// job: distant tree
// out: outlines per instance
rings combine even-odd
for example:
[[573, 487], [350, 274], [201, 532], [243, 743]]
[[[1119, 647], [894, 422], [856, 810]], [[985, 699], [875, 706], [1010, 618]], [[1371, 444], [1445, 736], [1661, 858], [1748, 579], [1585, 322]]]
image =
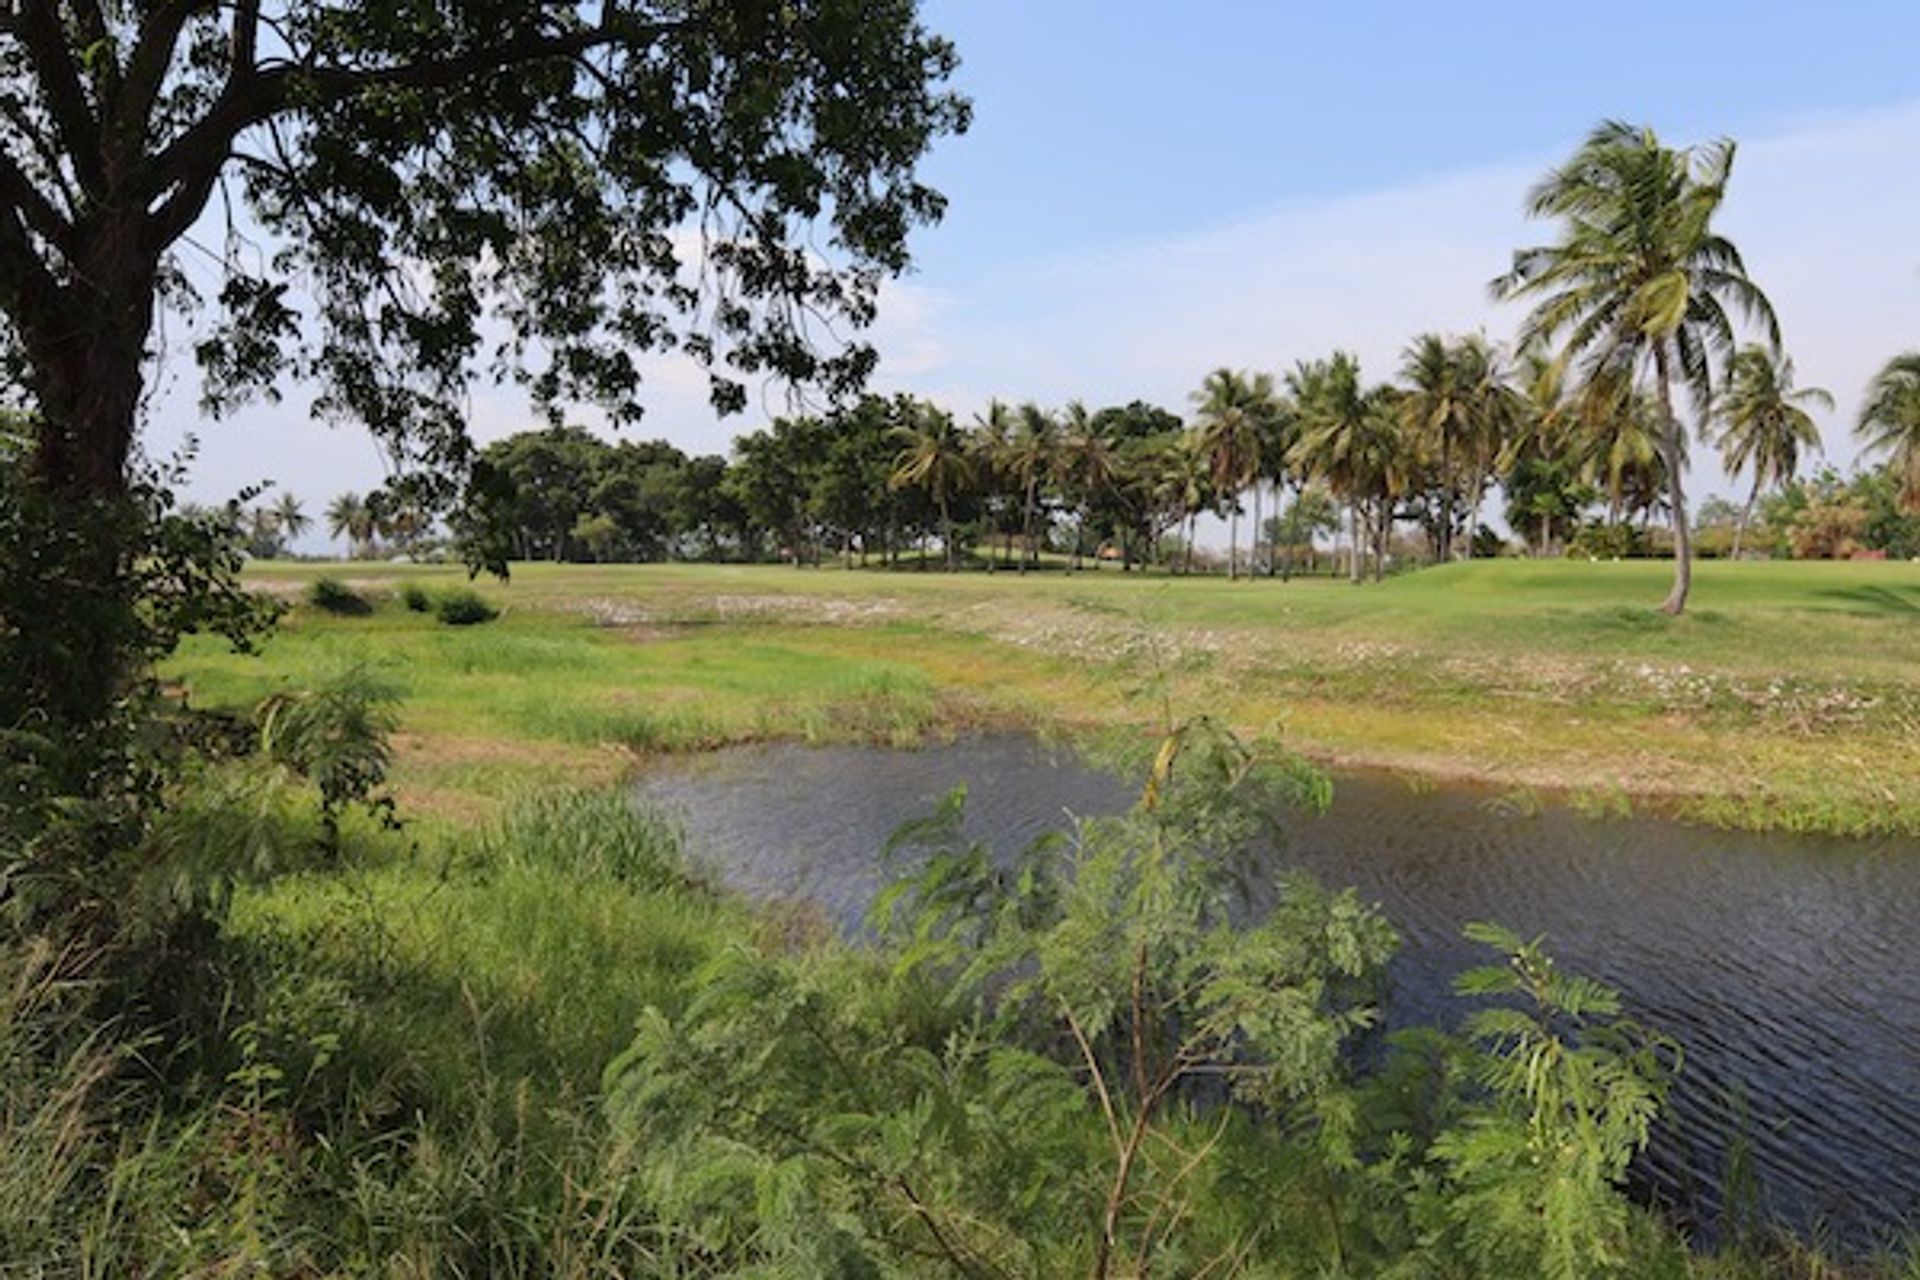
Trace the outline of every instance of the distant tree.
[[329, 506], [325, 515], [330, 538], [347, 540], [349, 558], [357, 558], [368, 551], [374, 538], [374, 520], [365, 500], [357, 493], [350, 492], [339, 495]]
[[1163, 408], [1137, 400], [1124, 405], [1104, 407], [1094, 416], [1094, 428], [1113, 454], [1114, 468], [1110, 482], [1095, 496], [1094, 521], [1101, 535], [1119, 541], [1124, 568], [1131, 568], [1137, 560], [1152, 559], [1162, 531], [1179, 520], [1164, 500], [1166, 455], [1185, 428], [1179, 416]]
[[1309, 471], [1348, 505], [1350, 533], [1350, 581], [1357, 583], [1363, 579], [1363, 517], [1370, 498], [1382, 488], [1383, 465], [1381, 395], [1363, 386], [1358, 359], [1348, 352], [1336, 352], [1330, 359], [1299, 364], [1287, 381], [1302, 418], [1301, 455]]
[[1711, 225], [1725, 195], [1736, 151], [1730, 140], [1679, 151], [1662, 145], [1651, 130], [1610, 121], [1597, 127], [1567, 164], [1549, 173], [1529, 196], [1529, 213], [1562, 221], [1558, 243], [1516, 251], [1512, 270], [1492, 284], [1497, 298], [1539, 298], [1523, 327], [1522, 345], [1565, 343], [1561, 361], [1578, 364], [1584, 381], [1619, 385], [1650, 375], [1659, 410], [1675, 545], [1675, 579], [1663, 609], [1673, 615], [1683, 611], [1690, 591], [1692, 554], [1683, 486], [1683, 431], [1673, 406], [1673, 384], [1685, 382], [1702, 411], [1712, 400], [1718, 365], [1736, 346], [1732, 311], [1759, 323], [1776, 351], [1780, 342], [1772, 306], [1750, 278], [1735, 246]]
[[1818, 405], [1832, 411], [1834, 398], [1822, 388], [1794, 389], [1793, 362], [1752, 344], [1740, 349], [1730, 364], [1727, 385], [1715, 412], [1721, 429], [1716, 441], [1729, 476], [1752, 470], [1752, 485], [1735, 530], [1731, 555], [1738, 560], [1755, 505], [1763, 489], [1777, 487], [1791, 480], [1797, 472], [1803, 449], [1820, 449], [1820, 431], [1805, 406]]
[[1087, 533], [1099, 505], [1113, 489], [1117, 481], [1119, 462], [1111, 445], [1102, 433], [1100, 420], [1078, 400], [1068, 405], [1063, 415], [1061, 433], [1056, 449], [1055, 477], [1060, 488], [1075, 512], [1075, 538], [1071, 564], [1076, 571], [1080, 566]]
[[1893, 358], [1882, 368], [1869, 387], [1867, 400], [1861, 411], [1856, 431], [1869, 452], [1888, 454], [1900, 479], [1900, 507], [1906, 514], [1920, 514], [1920, 352], [1907, 352]]
[[1424, 443], [1433, 457], [1435, 487], [1440, 499], [1438, 554], [1443, 563], [1452, 559], [1458, 509], [1463, 505], [1477, 507], [1483, 496], [1492, 458], [1498, 454], [1522, 414], [1518, 395], [1508, 382], [1497, 351], [1484, 338], [1476, 336], [1450, 341], [1430, 332], [1417, 338], [1404, 352], [1401, 373], [1407, 391], [1399, 403], [1410, 440]]
[[1029, 401], [1021, 405], [1017, 413], [1017, 425], [1007, 457], [1011, 473], [1018, 480], [1022, 497], [1022, 534], [1024, 546], [1021, 568], [1022, 574], [1037, 557], [1035, 526], [1039, 513], [1042, 487], [1057, 465], [1059, 430], [1055, 418]]
[[1274, 384], [1270, 375], [1219, 368], [1208, 375], [1193, 399], [1196, 406], [1195, 425], [1211, 467], [1213, 486], [1229, 517], [1228, 580], [1238, 577], [1238, 525], [1241, 494], [1254, 485], [1261, 472], [1261, 443], [1269, 422], [1278, 412]]
[[996, 532], [1001, 536], [1004, 557], [999, 560], [989, 551], [986, 567], [992, 573], [999, 563], [1011, 563], [1012, 545], [1020, 505], [1018, 481], [1012, 463], [1014, 424], [1012, 409], [998, 399], [993, 399], [985, 412], [977, 416], [971, 438], [976, 480], [982, 494], [989, 527], [989, 536]]
[[931, 405], [916, 402], [909, 418], [894, 429], [901, 446], [889, 484], [896, 488], [917, 487], [928, 493], [939, 513], [945, 565], [948, 571], [956, 569], [956, 550], [952, 512], [953, 501], [974, 478], [974, 461], [968, 450], [967, 441], [950, 414]]
[[280, 529], [288, 541], [298, 539], [311, 527], [312, 521], [305, 513], [301, 501], [290, 491], [282, 490], [274, 505], [274, 513]]
[[1339, 515], [1336, 502], [1324, 488], [1310, 485], [1302, 489], [1284, 511], [1268, 521], [1267, 537], [1280, 556], [1283, 576], [1291, 577], [1297, 549], [1305, 548], [1311, 556], [1318, 536], [1336, 533], [1339, 527]]
[[248, 554], [256, 559], [276, 559], [283, 553], [285, 546], [284, 531], [276, 511], [271, 506], [257, 505], [247, 509], [242, 526]]

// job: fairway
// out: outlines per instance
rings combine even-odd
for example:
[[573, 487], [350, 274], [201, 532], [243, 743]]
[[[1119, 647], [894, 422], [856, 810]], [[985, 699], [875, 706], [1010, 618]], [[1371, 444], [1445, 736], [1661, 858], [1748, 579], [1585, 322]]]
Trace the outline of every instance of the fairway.
[[1029, 575], [728, 566], [517, 565], [509, 582], [478, 584], [505, 616], [481, 628], [449, 629], [389, 598], [402, 580], [452, 586], [465, 576], [452, 566], [259, 565], [253, 583], [297, 600], [305, 582], [324, 573], [353, 583], [378, 605], [370, 617], [334, 618], [298, 605], [259, 658], [230, 655], [209, 638], [195, 639], [168, 668], [202, 705], [243, 707], [272, 688], [351, 663], [370, 664], [406, 688], [400, 781], [417, 814], [460, 822], [483, 815], [519, 785], [619, 776], [639, 754], [768, 739], [898, 742], [1007, 726], [1064, 732], [1153, 727], [1168, 714], [1215, 713], [1245, 732], [1279, 727], [1293, 746], [1320, 760], [1547, 793], [1613, 812], [1623, 803], [1729, 825], [1856, 833], [1920, 829], [1920, 566], [1898, 563], [1701, 563], [1693, 609], [1677, 620], [1655, 611], [1671, 568], [1664, 563], [1497, 560], [1422, 571], [1360, 588], [1335, 579], [1238, 581], [1051, 569]]

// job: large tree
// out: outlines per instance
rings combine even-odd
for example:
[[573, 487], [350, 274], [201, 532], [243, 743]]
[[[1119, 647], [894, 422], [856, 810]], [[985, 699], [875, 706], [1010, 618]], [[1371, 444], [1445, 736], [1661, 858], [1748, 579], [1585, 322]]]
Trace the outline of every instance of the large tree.
[[1720, 366], [1736, 346], [1733, 312], [1760, 326], [1773, 349], [1779, 348], [1778, 324], [1767, 298], [1749, 277], [1738, 249], [1712, 226], [1732, 171], [1736, 147], [1728, 140], [1680, 150], [1663, 145], [1651, 129], [1608, 121], [1597, 128], [1566, 165], [1549, 173], [1528, 198], [1531, 215], [1561, 220], [1558, 242], [1516, 251], [1512, 270], [1492, 284], [1496, 297], [1538, 299], [1523, 328], [1522, 344], [1561, 344], [1561, 360], [1578, 366], [1584, 381], [1614, 386], [1648, 376], [1659, 407], [1675, 544], [1675, 578], [1663, 609], [1673, 615], [1683, 611], [1690, 591], [1692, 553], [1683, 485], [1684, 439], [1672, 399], [1675, 383], [1687, 385], [1702, 413], [1709, 407]]
[[913, 0], [450, 0], [432, 4], [283, 0], [15, 0], [0, 9], [0, 362], [32, 402], [34, 435], [15, 514], [46, 521], [44, 568], [84, 587], [85, 601], [13, 619], [25, 705], [0, 709], [97, 720], [124, 672], [138, 522], [124, 516], [159, 319], [208, 297], [195, 342], [210, 407], [222, 410], [298, 376], [316, 389], [318, 413], [369, 425], [401, 468], [456, 484], [469, 453], [461, 392], [477, 375], [524, 383], [540, 403], [594, 402], [619, 421], [640, 414], [645, 356], [678, 349], [706, 367], [718, 408], [743, 406], [747, 380], [770, 377], [843, 389], [861, 382], [874, 356], [863, 344], [818, 348], [808, 335], [872, 318], [880, 280], [906, 266], [908, 231], [939, 216], [943, 201], [914, 175], [932, 138], [965, 126], [967, 105], [943, 87], [956, 62], [950, 45], [921, 28]]

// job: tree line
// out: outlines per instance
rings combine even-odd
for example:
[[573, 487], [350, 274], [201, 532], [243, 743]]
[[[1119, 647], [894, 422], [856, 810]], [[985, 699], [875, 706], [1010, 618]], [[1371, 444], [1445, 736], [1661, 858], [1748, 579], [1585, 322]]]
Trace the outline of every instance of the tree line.
[[[1216, 369], [1194, 394], [1188, 418], [1144, 401], [1101, 407], [993, 403], [969, 422], [914, 395], [870, 396], [824, 415], [785, 417], [737, 439], [731, 458], [691, 456], [663, 441], [607, 442], [576, 426], [521, 433], [486, 447], [453, 529], [509, 559], [618, 561], [697, 560], [941, 564], [1027, 572], [1051, 551], [1071, 570], [1096, 559], [1194, 572], [1197, 523], [1205, 515], [1227, 522], [1224, 570], [1230, 578], [1294, 573], [1323, 537], [1344, 529], [1347, 575], [1380, 577], [1396, 557], [1441, 562], [1503, 551], [1482, 515], [1497, 486], [1506, 522], [1534, 555], [1670, 555], [1672, 500], [1659, 400], [1644, 388], [1577, 386], [1564, 365], [1535, 350], [1516, 356], [1483, 337], [1428, 334], [1408, 344], [1395, 380], [1369, 383], [1354, 355], [1339, 351], [1280, 375]], [[1792, 533], [1799, 472], [1821, 442], [1809, 406], [1833, 404], [1824, 389], [1795, 387], [1792, 360], [1751, 344], [1732, 355], [1726, 387], [1707, 416], [1705, 437], [1746, 490], [1740, 504], [1713, 499], [1700, 508], [1704, 554], [1829, 554], [1905, 547], [1893, 524], [1915, 509], [1910, 457], [1898, 440], [1899, 394], [1882, 387], [1862, 421], [1896, 457], [1857, 482], [1895, 505], [1869, 528], [1864, 516], [1850, 541]], [[328, 525], [369, 555], [382, 547], [374, 525], [340, 517], [335, 503]], [[1758, 513], [1766, 536], [1749, 536]]]

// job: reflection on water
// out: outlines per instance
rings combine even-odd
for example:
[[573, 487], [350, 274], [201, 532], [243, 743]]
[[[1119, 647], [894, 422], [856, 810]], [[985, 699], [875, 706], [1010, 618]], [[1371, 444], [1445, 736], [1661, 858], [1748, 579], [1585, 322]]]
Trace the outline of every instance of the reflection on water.
[[[1588, 822], [1556, 809], [1525, 818], [1497, 813], [1480, 792], [1416, 791], [1391, 777], [1341, 774], [1330, 814], [1296, 819], [1274, 865], [1300, 866], [1379, 903], [1406, 940], [1393, 969], [1393, 1022], [1453, 1022], [1464, 1004], [1448, 994], [1450, 976], [1485, 958], [1459, 936], [1464, 922], [1494, 919], [1526, 934], [1545, 933], [1562, 964], [1621, 987], [1632, 1013], [1683, 1042], [1687, 1063], [1650, 1167], [1666, 1194], [1711, 1212], [1730, 1137], [1749, 1142], [1769, 1212], [1853, 1238], [1920, 1224], [1920, 846], [1717, 832], [1650, 820]], [[889, 875], [878, 853], [889, 834], [956, 785], [967, 785], [969, 831], [1009, 850], [1077, 814], [1113, 813], [1132, 799], [1128, 785], [1021, 739], [982, 739], [929, 749], [753, 747], [664, 764], [640, 780], [640, 795], [679, 814], [696, 849], [733, 884], [755, 895], [810, 898], [851, 929]]]

